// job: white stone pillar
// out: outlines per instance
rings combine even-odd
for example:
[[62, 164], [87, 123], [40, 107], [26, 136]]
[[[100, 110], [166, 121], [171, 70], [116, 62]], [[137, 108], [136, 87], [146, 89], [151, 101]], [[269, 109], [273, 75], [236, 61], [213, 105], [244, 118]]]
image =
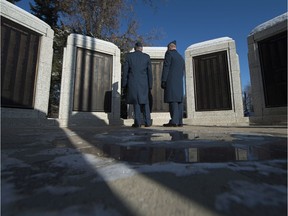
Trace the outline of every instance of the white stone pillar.
[[[287, 12], [266, 22], [258, 26], [252, 30], [247, 39], [248, 47], [248, 56], [250, 75], [252, 95], [252, 101], [254, 110], [254, 114], [250, 118], [250, 123], [261, 124], [287, 124], [287, 106], [277, 107], [266, 107], [265, 103], [265, 99], [262, 73], [260, 57], [260, 53], [258, 45], [261, 41], [269, 39], [271, 37], [276, 36], [286, 31], [287, 35]], [[273, 73], [273, 71], [270, 72]]]
[[7, 1], [2, 0], [0, 1], [1, 5], [1, 16], [6, 18], [40, 35], [38, 59], [37, 63], [35, 85], [34, 104], [32, 109], [1, 108], [1, 113], [2, 123], [8, 123], [15, 126], [19, 126], [23, 125], [28, 126], [36, 126], [45, 122], [47, 123], [46, 118], [48, 111], [49, 100], [50, 86], [52, 63], [53, 53], [53, 42], [54, 32], [49, 25], [44, 22], [38, 18], [24, 10], [12, 4]]
[[[143, 53], [145, 53], [149, 55], [151, 59], [152, 62], [154, 60], [152, 59], [158, 60], [162, 60], [164, 61], [166, 50], [167, 52], [167, 47], [143, 47]], [[153, 121], [153, 125], [162, 125], [165, 123], [169, 122], [170, 118], [170, 116], [169, 112], [152, 112], [151, 115], [151, 117]], [[158, 85], [158, 87], [157, 91], [164, 91], [163, 89], [159, 88], [161, 84], [162, 83], [153, 83], [153, 88], [157, 88]], [[160, 76], [161, 77], [162, 75], [162, 69], [161, 67]], [[164, 102], [164, 98], [163, 96], [163, 100]], [[168, 108], [168, 103], [167, 106]], [[154, 73], [153, 75], [155, 75]]]
[[[90, 37], [77, 34], [70, 34], [67, 39], [67, 45], [64, 50], [63, 65], [62, 73], [61, 90], [60, 100], [59, 115], [59, 119], [60, 125], [65, 127], [68, 126], [78, 125], [85, 126], [94, 125], [99, 126], [104, 124], [108, 125], [115, 124], [122, 124], [120, 117], [121, 73], [120, 52], [119, 48], [115, 45], [109, 42]], [[77, 48], [81, 48], [106, 54], [113, 56], [112, 83], [111, 82], [112, 90], [112, 100], [111, 111], [110, 113], [100, 112], [89, 112], [73, 111], [73, 96], [75, 80], [76, 66], [76, 60]]]
[[[224, 37], [217, 39], [206, 41], [200, 43], [194, 44], [188, 47], [185, 52], [186, 72], [186, 88], [187, 110], [187, 118], [185, 123], [195, 125], [248, 125], [248, 119], [244, 118], [242, 96], [239, 62], [238, 56], [236, 52], [236, 48], [234, 40], [228, 37]], [[232, 108], [229, 110], [205, 111], [196, 111], [195, 102], [196, 91], [195, 84], [195, 67], [193, 63], [193, 58], [198, 56], [224, 51], [227, 53], [228, 67]]]

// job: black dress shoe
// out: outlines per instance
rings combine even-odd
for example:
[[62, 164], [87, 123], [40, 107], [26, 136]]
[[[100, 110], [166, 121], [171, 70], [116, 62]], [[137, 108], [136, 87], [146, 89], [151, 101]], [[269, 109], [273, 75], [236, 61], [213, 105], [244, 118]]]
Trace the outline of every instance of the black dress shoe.
[[151, 127], [153, 125], [151, 124], [145, 124], [145, 127]]
[[131, 126], [135, 128], [140, 128], [141, 126], [142, 125], [134, 124]]
[[177, 124], [169, 123], [165, 124], [162, 125], [165, 127], [177, 127]]
[[183, 124], [179, 124], [176, 126], [180, 127], [183, 127]]

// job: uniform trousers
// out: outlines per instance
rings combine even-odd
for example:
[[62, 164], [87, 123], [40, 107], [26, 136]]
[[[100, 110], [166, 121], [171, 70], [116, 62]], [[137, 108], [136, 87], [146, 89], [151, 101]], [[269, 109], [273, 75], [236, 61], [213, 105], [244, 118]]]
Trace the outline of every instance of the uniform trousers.
[[170, 102], [169, 105], [169, 110], [171, 119], [169, 123], [179, 125], [183, 125], [183, 102]]
[[141, 108], [142, 106], [144, 123], [147, 126], [151, 126], [151, 117], [149, 103], [146, 104], [133, 104], [134, 110], [134, 124], [140, 126], [142, 124], [142, 120], [141, 115], [142, 115]]

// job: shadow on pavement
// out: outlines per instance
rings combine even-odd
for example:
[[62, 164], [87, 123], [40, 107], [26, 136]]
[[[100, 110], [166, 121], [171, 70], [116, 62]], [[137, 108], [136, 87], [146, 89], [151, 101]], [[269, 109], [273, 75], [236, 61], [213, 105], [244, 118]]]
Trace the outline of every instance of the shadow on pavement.
[[[266, 161], [244, 161], [237, 163], [226, 161], [218, 163], [196, 163], [201, 151], [191, 155], [191, 161], [183, 161], [187, 156], [187, 152], [183, 151], [177, 157], [170, 152], [178, 148], [172, 145], [178, 144], [183, 147], [177, 150], [185, 149], [186, 143], [197, 140], [197, 135], [188, 138], [180, 129], [145, 128], [137, 129], [129, 127], [105, 126], [101, 127], [37, 128], [27, 128], [15, 130], [2, 129], [1, 175], [1, 215], [171, 215], [266, 215], [287, 215], [287, 183], [286, 160]], [[143, 146], [141, 151], [133, 151], [133, 146], [136, 141], [138, 146]], [[131, 152], [121, 155], [123, 149], [131, 148]], [[101, 121], [91, 114], [90, 120]], [[167, 152], [165, 148], [168, 144], [171, 148]], [[210, 145], [205, 140], [201, 145]], [[158, 150], [154, 145], [163, 146]], [[220, 142], [225, 146], [230, 142]], [[166, 160], [158, 160], [162, 156]], [[221, 154], [221, 150], [216, 154]]]

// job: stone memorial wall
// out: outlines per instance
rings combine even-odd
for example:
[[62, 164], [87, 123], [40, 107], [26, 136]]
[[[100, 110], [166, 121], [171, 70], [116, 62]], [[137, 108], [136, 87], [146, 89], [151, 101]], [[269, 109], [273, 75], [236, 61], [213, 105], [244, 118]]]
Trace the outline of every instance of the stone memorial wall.
[[53, 49], [53, 39], [54, 33], [51, 27], [36, 17], [14, 5], [6, 1], [1, 0], [1, 54], [1, 124], [3, 127], [8, 126], [36, 126], [46, 122], [47, 118], [49, 97]]
[[121, 71], [120, 56], [120, 51], [117, 46], [109, 42], [77, 34], [72, 34], [68, 36], [66, 48], [64, 50], [63, 64], [61, 86], [60, 104], [59, 111], [59, 122], [61, 126], [106, 125], [117, 124], [121, 124], [120, 117]]
[[[54, 33], [50, 26], [29, 13], [6, 1], [1, 0], [1, 52], [5, 54], [1, 56], [1, 71], [2, 75], [1, 86], [1, 115], [2, 125], [36, 125], [47, 124], [47, 118], [53, 51], [53, 39]], [[132, 125], [133, 117], [131, 106], [127, 106], [128, 114], [128, 119], [120, 118], [121, 94], [121, 73], [120, 50], [116, 45], [109, 42], [86, 36], [75, 34], [70, 34], [67, 39], [67, 44], [64, 50], [59, 111], [59, 118], [53, 120], [62, 127], [77, 126], [95, 126], [119, 124]], [[244, 118], [239, 63], [235, 41], [228, 37], [224, 37], [191, 45], [185, 51], [186, 72], [185, 83], [185, 114], [184, 123], [194, 125], [248, 125], [248, 117]], [[287, 65], [287, 39], [287, 13], [263, 25], [261, 25], [251, 32], [248, 38], [249, 54], [249, 61], [255, 116], [251, 117], [253, 122], [262, 121], [270, 123], [281, 122], [287, 118], [287, 90]], [[149, 54], [151, 58], [153, 77], [153, 88], [151, 94], [151, 105], [153, 125], [161, 125], [170, 119], [168, 105], [163, 102], [163, 91], [161, 87], [161, 76], [166, 47], [144, 47], [143, 52]], [[267, 65], [268, 59], [273, 63]], [[266, 50], [272, 50], [272, 54]]]
[[254, 112], [249, 121], [253, 124], [287, 124], [287, 12], [258, 26], [252, 30], [247, 39], [248, 43], [248, 55], [250, 75], [251, 83], [252, 97]]
[[186, 81], [187, 119], [185, 120], [187, 124], [198, 125], [248, 125], [248, 119], [244, 118], [240, 77], [240, 72], [238, 56], [236, 52], [235, 41], [228, 37], [224, 37], [195, 44], [188, 47], [185, 52], [186, 72]]

